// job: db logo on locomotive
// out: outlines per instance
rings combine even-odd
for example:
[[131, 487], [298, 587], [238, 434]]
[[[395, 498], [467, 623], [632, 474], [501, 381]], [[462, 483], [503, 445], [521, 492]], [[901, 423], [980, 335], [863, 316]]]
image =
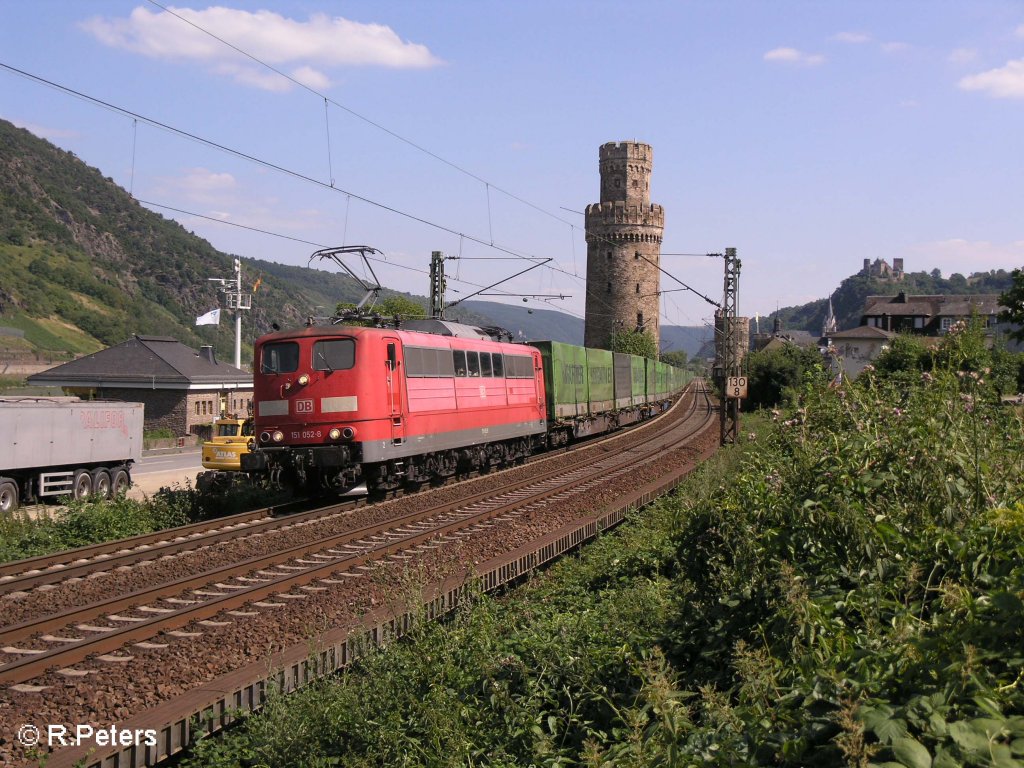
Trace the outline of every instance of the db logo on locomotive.
[[313, 413], [314, 409], [314, 405], [313, 400], [307, 400], [295, 400], [295, 413]]

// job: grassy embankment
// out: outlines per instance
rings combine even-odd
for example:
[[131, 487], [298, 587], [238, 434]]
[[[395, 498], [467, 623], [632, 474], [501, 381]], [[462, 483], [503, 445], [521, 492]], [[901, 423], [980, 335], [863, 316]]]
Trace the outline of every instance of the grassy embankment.
[[65, 500], [66, 506], [56, 507], [40, 516], [31, 518], [22, 510], [0, 518], [0, 562], [37, 556], [102, 542], [139, 535], [257, 508], [273, 502], [267, 491], [260, 489], [239, 489], [227, 494], [204, 495], [189, 486], [183, 488], [175, 484], [142, 501], [122, 497], [113, 500], [79, 501]]
[[983, 371], [964, 372], [970, 361], [953, 353], [931, 371], [872, 377], [837, 390], [809, 381], [790, 411], [762, 427], [753, 443], [717, 457], [670, 498], [503, 599], [480, 597], [447, 623], [421, 627], [412, 637], [364, 659], [342, 676], [290, 697], [272, 697], [265, 710], [225, 737], [201, 740], [188, 766], [557, 766], [819, 765], [998, 766], [1024, 765], [1024, 459], [1021, 418], [1015, 410], [1000, 407]]

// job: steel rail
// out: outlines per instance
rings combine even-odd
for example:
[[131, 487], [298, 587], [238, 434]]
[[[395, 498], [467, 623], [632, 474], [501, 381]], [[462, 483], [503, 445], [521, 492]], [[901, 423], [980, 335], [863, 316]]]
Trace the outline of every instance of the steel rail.
[[[367, 499], [361, 498], [307, 509], [312, 500], [301, 499], [259, 509], [154, 532], [0, 564], [0, 595], [18, 591], [29, 591], [42, 585], [55, 584], [74, 578], [80, 578], [93, 573], [192, 550], [199, 547], [235, 539], [239, 534], [248, 535], [298, 524], [314, 518], [324, 519], [368, 504]], [[637, 427], [651, 425], [651, 420], [630, 425], [623, 430], [572, 446], [573, 451], [589, 448], [627, 435]], [[540, 461], [549, 456], [549, 451], [526, 458], [525, 463]], [[274, 515], [289, 515], [285, 520]], [[292, 509], [304, 510], [293, 514]]]
[[[405, 535], [356, 557], [348, 558], [338, 555], [322, 565], [253, 586], [233, 588], [231, 592], [170, 613], [139, 620], [129, 619], [130, 626], [105, 629], [96, 638], [82, 638], [40, 653], [31, 653], [0, 666], [0, 682], [11, 684], [23, 683], [53, 667], [76, 663], [91, 655], [121, 648], [126, 644], [206, 618], [317, 579], [322, 572], [332, 573], [356, 567], [369, 559], [377, 559], [462, 528], [471, 527], [520, 507], [543, 500], [567, 490], [565, 484], [523, 496], [479, 513], [466, 515], [428, 531], [410, 536]], [[23, 623], [0, 632], [0, 642], [15, 642], [43, 632], [94, 619], [168, 597], [181, 595], [191, 589], [283, 564], [316, 553], [351, 544], [401, 528], [426, 522], [494, 498], [494, 491], [476, 493], [467, 498], [311, 543], [307, 543], [272, 555], [260, 556], [214, 570], [58, 614]], [[499, 498], [587, 469], [584, 475], [569, 481], [570, 486], [577, 486], [627, 467], [640, 465], [657, 457], [663, 446], [654, 438], [601, 462], [585, 461], [579, 466], [555, 470], [504, 487]], [[696, 396], [684, 420], [690, 419], [696, 409]], [[670, 434], [676, 425], [671, 424], [656, 437]]]

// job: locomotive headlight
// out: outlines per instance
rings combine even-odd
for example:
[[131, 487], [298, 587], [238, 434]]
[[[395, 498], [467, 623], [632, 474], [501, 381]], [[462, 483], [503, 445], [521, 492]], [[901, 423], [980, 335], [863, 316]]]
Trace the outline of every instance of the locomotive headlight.
[[298, 384], [304, 386], [309, 383], [309, 376], [303, 373], [298, 379]]
[[329, 433], [330, 440], [338, 440], [341, 436], [341, 430], [337, 428], [332, 428]]
[[269, 432], [265, 432], [265, 431], [260, 434], [260, 441], [264, 443], [271, 441], [271, 436]]
[[283, 432], [279, 430], [275, 430], [272, 435], [273, 442], [280, 442], [283, 440], [284, 436]]

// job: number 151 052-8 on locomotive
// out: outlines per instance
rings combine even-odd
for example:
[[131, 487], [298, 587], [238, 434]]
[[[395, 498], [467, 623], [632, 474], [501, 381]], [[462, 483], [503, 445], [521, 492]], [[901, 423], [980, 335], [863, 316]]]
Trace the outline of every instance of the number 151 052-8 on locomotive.
[[308, 490], [327, 489], [346, 491], [365, 483], [369, 490], [390, 490], [404, 483], [421, 483], [454, 475], [457, 471], [509, 464], [544, 445], [546, 428], [545, 394], [541, 353], [533, 346], [496, 342], [475, 327], [426, 320], [440, 326], [447, 335], [395, 329], [341, 326], [316, 326], [262, 336], [255, 345], [254, 399], [255, 405], [254, 452], [242, 457], [244, 471], [269, 474], [274, 480]]

